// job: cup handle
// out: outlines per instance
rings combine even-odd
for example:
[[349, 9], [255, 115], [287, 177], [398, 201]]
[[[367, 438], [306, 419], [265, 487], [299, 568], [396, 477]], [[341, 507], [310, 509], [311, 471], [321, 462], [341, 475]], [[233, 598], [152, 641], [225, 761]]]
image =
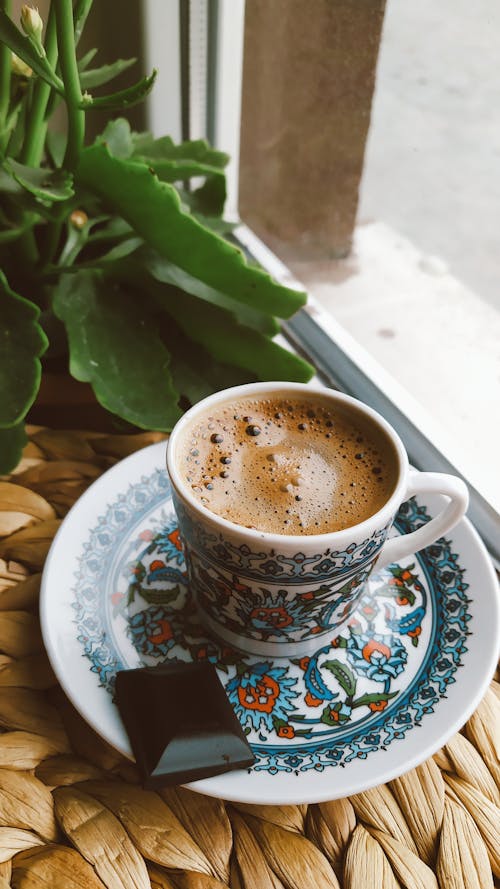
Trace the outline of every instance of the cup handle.
[[453, 528], [463, 516], [467, 510], [469, 499], [468, 491], [464, 482], [457, 477], [441, 473], [427, 472], [418, 472], [411, 469], [406, 494], [402, 502], [419, 493], [439, 493], [447, 496], [451, 499], [443, 508], [441, 512], [420, 528], [407, 534], [389, 539], [383, 546], [375, 567], [377, 571], [414, 553], [419, 551], [434, 542]]

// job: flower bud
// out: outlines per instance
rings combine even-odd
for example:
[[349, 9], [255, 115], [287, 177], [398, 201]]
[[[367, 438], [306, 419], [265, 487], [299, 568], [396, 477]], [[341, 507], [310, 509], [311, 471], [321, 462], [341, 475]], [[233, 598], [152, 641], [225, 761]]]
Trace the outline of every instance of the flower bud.
[[21, 59], [13, 52], [11, 55], [11, 70], [13, 74], [27, 78], [31, 77], [32, 73], [32, 69]]
[[84, 211], [80, 210], [74, 210], [70, 216], [70, 223], [75, 229], [80, 230], [84, 227], [88, 220], [88, 216]]
[[27, 36], [33, 38], [37, 43], [41, 43], [43, 28], [43, 20], [39, 14], [38, 9], [27, 5], [23, 5], [21, 11], [21, 24], [23, 29]]

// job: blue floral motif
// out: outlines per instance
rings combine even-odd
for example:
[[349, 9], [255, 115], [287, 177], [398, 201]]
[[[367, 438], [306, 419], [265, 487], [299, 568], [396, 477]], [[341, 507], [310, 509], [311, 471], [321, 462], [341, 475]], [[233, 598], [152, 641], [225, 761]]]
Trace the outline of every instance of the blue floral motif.
[[172, 648], [182, 640], [183, 629], [180, 612], [160, 606], [156, 606], [136, 613], [130, 617], [128, 625], [128, 632], [135, 647], [139, 653], [155, 657], [165, 657]]
[[154, 545], [157, 552], [165, 555], [168, 560], [178, 565], [184, 565], [184, 556], [183, 547], [176, 520], [169, 525], [163, 526], [158, 533], [154, 537]]
[[407, 657], [407, 653], [402, 641], [391, 635], [382, 635], [377, 633], [372, 635], [358, 634], [351, 633], [350, 637], [347, 642], [347, 658], [357, 673], [377, 682], [385, 682], [389, 679], [393, 679], [403, 672]]
[[276, 722], [287, 722], [289, 716], [295, 709], [293, 700], [299, 696], [295, 690], [296, 680], [288, 677], [286, 667], [274, 667], [268, 663], [257, 663], [248, 668], [245, 672], [236, 674], [225, 687], [228, 697], [243, 727], [250, 725], [257, 731], [264, 725], [267, 730], [271, 731]]
[[[313, 656], [296, 660], [265, 660], [243, 655], [205, 636], [186, 585], [183, 558], [171, 505], [169, 480], [165, 473], [158, 470], [121, 493], [99, 518], [82, 548], [75, 579], [74, 600], [76, 630], [82, 649], [101, 685], [112, 695], [116, 670], [137, 665], [120, 643], [120, 635], [129, 639], [143, 664], [165, 660], [207, 660], [214, 663], [256, 755], [255, 769], [273, 775], [283, 772], [298, 774], [345, 766], [401, 739], [438, 707], [466, 654], [471, 616], [464, 573], [447, 540], [441, 540], [416, 557], [413, 565], [395, 565], [369, 583], [347, 629], [337, 637], [320, 640]], [[293, 607], [285, 609], [293, 624], [299, 612], [318, 596], [332, 599], [327, 581], [321, 581], [322, 559], [308, 564], [302, 552], [281, 563], [274, 553], [235, 552], [213, 539], [222, 562], [226, 551], [230, 582], [220, 575], [216, 557], [207, 569], [216, 590], [217, 602], [248, 594], [243, 567], [260, 562], [265, 580], [255, 604], [254, 620], [264, 628], [276, 618], [259, 610], [284, 605], [282, 590], [298, 581]], [[323, 554], [322, 561], [341, 562], [345, 573], [342, 607], [349, 608], [361, 553], [351, 546], [347, 552]], [[430, 519], [414, 498], [403, 505], [395, 524], [400, 533], [410, 532]], [[365, 571], [371, 557], [367, 541], [361, 558], [369, 560], [358, 571]], [[315, 585], [304, 585], [305, 573], [314, 574]], [[410, 654], [420, 666], [412, 669]]]

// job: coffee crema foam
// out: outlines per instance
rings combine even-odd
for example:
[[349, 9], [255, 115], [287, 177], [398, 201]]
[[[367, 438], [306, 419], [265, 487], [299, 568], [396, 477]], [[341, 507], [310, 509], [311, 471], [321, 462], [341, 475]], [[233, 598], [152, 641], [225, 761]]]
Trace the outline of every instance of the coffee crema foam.
[[214, 513], [238, 525], [276, 534], [305, 535], [328, 533], [353, 526], [372, 516], [385, 504], [395, 487], [397, 476], [397, 456], [392, 442], [379, 427], [354, 408], [344, 404], [336, 406], [316, 395], [307, 400], [279, 396], [244, 398], [215, 406], [203, 416], [199, 417], [184, 431], [176, 461], [184, 482], [201, 504]]

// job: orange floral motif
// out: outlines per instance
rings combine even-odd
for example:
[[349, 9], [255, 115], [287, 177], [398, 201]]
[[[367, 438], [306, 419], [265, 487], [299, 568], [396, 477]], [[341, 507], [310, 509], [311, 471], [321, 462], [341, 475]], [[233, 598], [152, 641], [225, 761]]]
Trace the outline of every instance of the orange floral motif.
[[256, 620], [265, 623], [270, 626], [280, 629], [288, 626], [293, 623], [293, 619], [284, 608], [280, 607], [267, 608], [263, 607], [256, 607], [250, 614], [250, 620]]
[[299, 664], [300, 670], [301, 668], [304, 672], [306, 670], [309, 665], [310, 661], [310, 657], [305, 656], [300, 659]]
[[173, 631], [169, 620], [162, 619], [158, 621], [161, 631], [147, 637], [153, 645], [160, 645], [165, 642], [173, 638]]
[[293, 727], [289, 725], [283, 725], [278, 728], [277, 734], [279, 738], [280, 737], [291, 739], [295, 737], [295, 731]]
[[279, 695], [280, 689], [278, 684], [270, 675], [264, 674], [255, 686], [247, 685], [244, 687], [240, 685], [237, 691], [239, 702], [244, 709], [257, 710], [266, 713], [271, 713]]
[[159, 570], [166, 567], [164, 561], [160, 560], [153, 560], [150, 565], [150, 571], [154, 571]]
[[369, 705], [369, 709], [374, 712], [380, 712], [384, 710], [387, 706], [388, 702], [387, 700], [380, 700], [382, 701], [375, 702], [371, 702]]
[[183, 547], [182, 542], [180, 537], [180, 533], [178, 527], [171, 532], [168, 536], [167, 534], [168, 538], [178, 551], [182, 551]]
[[418, 637], [421, 633], [422, 629], [421, 626], [417, 626], [414, 630], [408, 631], [407, 635], [414, 638]]
[[371, 657], [374, 652], [378, 652], [388, 658], [390, 658], [391, 654], [390, 648], [383, 643], [372, 639], [363, 647], [362, 652], [363, 657], [366, 661], [370, 661]]
[[323, 702], [319, 699], [315, 697], [312, 693], [308, 691], [304, 698], [306, 705], [312, 707], [316, 707], [320, 706]]

